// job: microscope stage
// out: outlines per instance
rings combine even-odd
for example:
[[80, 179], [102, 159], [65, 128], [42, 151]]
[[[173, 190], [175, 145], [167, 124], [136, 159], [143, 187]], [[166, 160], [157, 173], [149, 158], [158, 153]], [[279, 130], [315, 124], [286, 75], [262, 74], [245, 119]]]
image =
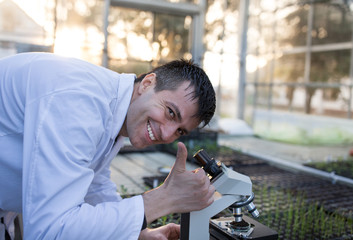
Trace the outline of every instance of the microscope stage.
[[234, 217], [223, 217], [215, 219], [210, 219], [210, 240], [231, 240], [236, 239], [234, 240], [244, 239], [265, 240], [269, 240], [278, 239], [278, 234], [273, 230], [247, 216], [243, 216], [244, 221], [250, 225], [246, 227], [243, 223], [244, 228], [239, 230], [234, 230], [232, 226], [232, 222], [234, 221]]

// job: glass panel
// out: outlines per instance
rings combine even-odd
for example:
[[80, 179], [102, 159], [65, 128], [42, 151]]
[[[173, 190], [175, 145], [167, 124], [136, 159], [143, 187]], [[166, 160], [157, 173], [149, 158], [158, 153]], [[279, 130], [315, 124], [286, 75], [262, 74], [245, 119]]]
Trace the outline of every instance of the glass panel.
[[280, 86], [274, 86], [272, 89], [272, 108], [276, 110], [295, 111], [298, 103], [298, 99], [294, 99], [294, 94], [296, 94], [296, 98], [297, 97], [301, 98], [299, 100], [300, 102], [303, 98], [303, 93], [295, 93], [296, 92], [296, 87], [294, 86], [287, 86], [284, 85]]
[[248, 34], [247, 39], [248, 37], [247, 46], [247, 50], [248, 54], [258, 55], [259, 49], [259, 45], [262, 44], [261, 35], [261, 28], [260, 21], [258, 17], [259, 16], [249, 15], [248, 26]]
[[183, 58], [191, 59], [190, 31], [192, 22], [191, 16], [175, 16], [168, 14], [155, 13], [118, 7], [113, 7], [110, 11], [109, 39], [108, 52], [110, 58], [115, 59], [132, 61], [143, 61], [152, 62], [153, 67], [172, 60]]
[[303, 82], [305, 63], [305, 55], [304, 53], [302, 54], [296, 54], [284, 55], [277, 59], [275, 63], [274, 80], [276, 82]]
[[259, 76], [258, 81], [261, 82], [265, 83], [269, 83], [272, 77], [271, 74], [271, 60], [269, 61], [262, 67], [258, 69], [259, 73], [258, 74]]
[[[221, 95], [221, 117], [236, 117], [237, 106], [238, 76], [237, 62], [237, 58], [232, 54], [224, 54], [219, 58], [221, 65], [218, 65], [215, 61], [211, 68], [218, 66], [218, 71], [221, 87], [221, 92], [217, 93]], [[211, 59], [214, 60], [216, 59]]]
[[257, 95], [256, 106], [260, 108], [263, 108], [268, 109], [269, 105], [268, 106], [269, 100], [270, 88], [267, 86], [258, 86], [257, 89]]
[[311, 102], [311, 113], [317, 115], [322, 115], [336, 117], [346, 118], [347, 116], [348, 105], [349, 97], [349, 88], [344, 86], [338, 88], [334, 88], [316, 89], [314, 94], [312, 95]]
[[17, 51], [15, 43], [4, 41], [5, 42], [0, 41], [0, 58], [15, 54], [17, 53]]
[[271, 58], [272, 54], [267, 54], [269, 55], [261, 55], [257, 57], [252, 55], [248, 55], [246, 60], [247, 76], [247, 81], [250, 82], [270, 82], [271, 72], [271, 66], [272, 62]]
[[249, 9], [249, 44], [248, 42], [249, 53], [254, 53], [256, 48], [258, 52], [265, 53], [273, 50], [274, 47], [278, 51], [278, 46], [283, 47], [287, 47], [302, 46], [306, 44], [307, 23], [309, 5], [298, 4], [298, 1], [271, 1], [265, 0], [263, 1], [251, 1]]
[[249, 21], [248, 38], [248, 42], [249, 52], [257, 52], [260, 54], [265, 54], [272, 51], [275, 44], [275, 37], [274, 33], [275, 29], [275, 14], [271, 12], [262, 12], [255, 16], [250, 16]]
[[[52, 20], [53, 18], [52, 11], [53, 7], [52, 4], [47, 1], [20, 1], [0, 0], [0, 48], [8, 49], [10, 54], [12, 51], [16, 53], [16, 47], [17, 43], [28, 44], [28, 49], [23, 49], [21, 50], [36, 51], [46, 49], [30, 49], [32, 48], [45, 47], [48, 45], [53, 43], [53, 24]], [[0, 55], [7, 54], [6, 53], [0, 51]]]
[[339, 4], [335, 3], [334, 5], [324, 4], [314, 4], [314, 20], [312, 34], [312, 44], [324, 44], [342, 42], [347, 42], [351, 41], [352, 37], [352, 14], [350, 10], [349, 6], [343, 3]]
[[162, 0], [167, 2], [182, 3], [190, 3], [199, 4], [199, 0]]
[[69, 56], [78, 57], [99, 65], [101, 64], [104, 38], [102, 22], [103, 16], [104, 2], [99, 0], [86, 1], [82, 0], [78, 1], [70, 0], [58, 1], [57, 18], [57, 23], [55, 45], [54, 52], [62, 55]]
[[245, 104], [244, 113], [245, 121], [251, 125], [252, 124], [254, 119], [253, 118], [254, 108], [255, 110], [257, 106], [255, 104], [257, 91], [256, 93], [255, 85], [251, 84], [249, 85], [247, 85], [245, 89], [246, 93], [245, 94], [246, 99]]
[[[247, 71], [246, 80], [249, 84], [250, 83], [258, 82], [259, 76], [259, 72], [257, 66], [256, 68], [256, 63], [249, 63], [249, 61], [247, 61]], [[251, 67], [251, 68], [249, 71], [250, 66]], [[250, 65], [255, 65], [253, 66]]]
[[349, 71], [351, 54], [351, 50], [335, 50], [337, 51], [320, 52], [312, 53], [311, 58], [310, 82], [340, 82], [344, 81], [349, 75]]
[[153, 40], [153, 47], [155, 50], [155, 56], [156, 60], [163, 62], [183, 58], [191, 58], [190, 54], [190, 43], [189, 34], [191, 28], [192, 18], [189, 16], [175, 16], [168, 14], [162, 14], [156, 13], [155, 18]]
[[[246, 109], [246, 116], [251, 119], [252, 112], [259, 110], [269, 111], [270, 107], [274, 111], [285, 111], [347, 118], [352, 89], [347, 86], [351, 83], [349, 76], [351, 57], [351, 49], [319, 52], [314, 47], [311, 54], [309, 86], [302, 85], [304, 81], [305, 61], [305, 48], [298, 48], [306, 45], [308, 15], [310, 7], [309, 3], [296, 0], [283, 1], [279, 0], [269, 1], [250, 1], [248, 38], [247, 75], [248, 85], [246, 91], [247, 95], [246, 106], [252, 110]], [[331, 5], [319, 3], [314, 3], [314, 19], [312, 35], [314, 44], [331, 44], [343, 42], [350, 42], [352, 38], [352, 29], [353, 15], [343, 1]], [[273, 88], [266, 86], [273, 81]], [[295, 48], [292, 54], [287, 48]], [[272, 34], [275, 29], [276, 36]], [[254, 83], [258, 83], [256, 89]], [[268, 105], [271, 99], [271, 106]], [[272, 59], [275, 59], [274, 65]]]
[[110, 59], [108, 63], [108, 68], [119, 73], [135, 73], [137, 76], [143, 73], [146, 73], [150, 71], [152, 67], [150, 62], [138, 61], [133, 60], [125, 61], [127, 60]]
[[236, 118], [237, 105], [236, 104], [237, 102], [236, 95], [233, 90], [230, 90], [226, 88], [222, 88], [222, 93], [220, 101], [220, 109], [217, 110], [220, 111], [220, 117], [223, 118]]
[[220, 113], [220, 117], [235, 118], [237, 109], [237, 95], [239, 70], [238, 69], [238, 38], [239, 14], [238, 10], [239, 4], [239, 0], [225, 1], [218, 1], [208, 0], [208, 7], [205, 18], [205, 34], [204, 39], [206, 51], [204, 57], [204, 66], [217, 89], [217, 98], [218, 104], [217, 109]]
[[282, 47], [289, 48], [297, 46], [305, 46], [306, 44], [307, 29], [308, 15], [309, 5], [301, 5], [290, 5], [286, 7], [279, 9], [277, 14], [278, 18], [277, 29], [277, 38], [279, 42], [279, 46]]
[[153, 31], [152, 33], [153, 25], [153, 14], [149, 12], [117, 7], [110, 7], [109, 26], [108, 30], [109, 34], [108, 45], [108, 56], [113, 59], [125, 60], [129, 60], [152, 61], [154, 53], [152, 45]]
[[304, 113], [305, 111], [305, 101], [306, 97], [305, 88], [301, 87], [292, 87], [288, 86], [286, 90], [286, 95], [288, 99], [288, 107], [291, 112]]
[[[298, 0], [276, 0], [276, 2], [278, 10], [283, 9], [289, 7], [298, 5], [302, 3], [302, 1]], [[264, 0], [265, 2], [267, 1], [265, 0]]]
[[238, 37], [239, 15], [238, 10], [239, 4], [239, 0], [235, 1], [212, 1], [208, 0], [208, 7], [205, 18], [205, 44], [207, 51], [215, 52], [220, 54], [227, 53], [238, 54]]
[[259, 54], [259, 48], [264, 45], [264, 41], [262, 35], [262, 24], [260, 18], [260, 13], [262, 12], [261, 1], [250, 1], [249, 8], [248, 29], [248, 31], [247, 52], [256, 56]]
[[260, 27], [259, 25], [260, 30], [259, 32], [261, 36], [261, 41], [259, 45], [259, 52], [260, 54], [264, 54], [270, 52], [272, 52], [274, 47], [276, 43], [276, 38], [275, 34], [276, 28], [276, 14], [272, 12], [263, 12], [259, 14]]

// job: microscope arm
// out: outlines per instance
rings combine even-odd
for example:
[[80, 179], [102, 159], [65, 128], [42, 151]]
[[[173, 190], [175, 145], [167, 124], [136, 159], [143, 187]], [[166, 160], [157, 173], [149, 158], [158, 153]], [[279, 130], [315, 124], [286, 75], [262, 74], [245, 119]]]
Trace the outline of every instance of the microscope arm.
[[252, 185], [251, 181], [249, 177], [238, 173], [232, 170], [227, 168], [222, 164], [221, 167], [222, 171], [223, 172], [210, 182], [215, 186], [217, 192], [214, 195], [214, 202], [209, 206], [199, 211], [195, 211], [188, 213], [184, 213], [181, 217], [181, 240], [204, 240], [210, 238], [209, 231], [209, 219], [231, 205], [235, 202], [240, 201], [244, 195], [250, 195], [252, 192]]

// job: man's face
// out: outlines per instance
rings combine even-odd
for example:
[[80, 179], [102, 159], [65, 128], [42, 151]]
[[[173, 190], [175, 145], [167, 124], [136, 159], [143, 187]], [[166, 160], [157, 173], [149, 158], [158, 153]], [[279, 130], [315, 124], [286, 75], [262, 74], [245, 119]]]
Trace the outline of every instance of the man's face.
[[200, 122], [196, 117], [192, 117], [196, 114], [198, 108], [197, 100], [191, 100], [191, 93], [194, 89], [191, 87], [186, 89], [190, 83], [186, 82], [182, 83], [175, 91], [166, 90], [155, 92], [154, 88], [156, 83], [155, 74], [149, 74], [135, 87], [133, 97], [126, 118], [125, 126], [126, 133], [134, 147], [139, 148], [143, 148], [155, 144], [164, 144], [172, 142], [182, 135], [188, 134], [192, 130], [198, 126]]

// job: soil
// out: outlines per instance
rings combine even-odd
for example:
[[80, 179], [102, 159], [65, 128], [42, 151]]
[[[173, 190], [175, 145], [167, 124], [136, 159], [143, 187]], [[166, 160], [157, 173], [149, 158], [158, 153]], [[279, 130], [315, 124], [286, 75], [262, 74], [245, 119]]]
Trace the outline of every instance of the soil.
[[[260, 213], [260, 217], [258, 221], [279, 233], [279, 239], [353, 239], [353, 187], [340, 184], [335, 184], [327, 180], [299, 172], [294, 172], [286, 170], [270, 165], [265, 161], [259, 158], [255, 158], [246, 154], [228, 149], [209, 153], [210, 156], [239, 172], [250, 177], [252, 181], [255, 198], [254, 202]], [[154, 179], [158, 179], [159, 182], [163, 182], [166, 176], [144, 177], [146, 185], [152, 186]], [[174, 222], [178, 222], [179, 214], [167, 216]], [[224, 215], [231, 214], [231, 212], [224, 211]]]

